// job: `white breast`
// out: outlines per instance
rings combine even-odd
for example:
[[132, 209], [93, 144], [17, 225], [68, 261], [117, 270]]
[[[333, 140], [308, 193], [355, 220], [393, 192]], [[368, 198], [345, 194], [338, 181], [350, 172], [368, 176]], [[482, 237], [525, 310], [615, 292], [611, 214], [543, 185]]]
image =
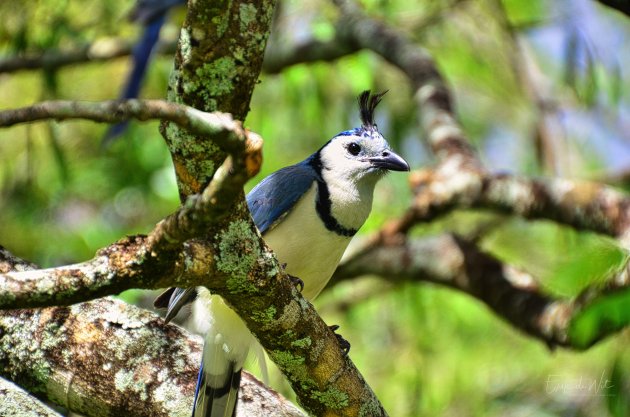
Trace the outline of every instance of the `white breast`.
[[264, 239], [282, 264], [286, 263], [286, 272], [303, 280], [304, 286], [303, 295], [308, 299], [312, 299], [317, 296], [329, 280], [337, 266], [351, 238], [339, 235], [326, 229], [315, 209], [315, 202], [317, 191], [317, 186], [315, 183], [309, 190], [298, 202], [283, 221], [264, 235]]

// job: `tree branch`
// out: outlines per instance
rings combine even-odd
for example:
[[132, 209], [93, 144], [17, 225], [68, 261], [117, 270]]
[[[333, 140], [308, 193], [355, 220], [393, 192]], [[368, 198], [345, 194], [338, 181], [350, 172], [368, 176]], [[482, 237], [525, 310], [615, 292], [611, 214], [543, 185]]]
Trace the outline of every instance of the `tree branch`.
[[[73, 411], [91, 415], [168, 416], [190, 416], [202, 346], [201, 338], [188, 335], [176, 325], [165, 325], [159, 316], [113, 299], [101, 299], [68, 307], [55, 307], [38, 310], [16, 310], [0, 312], [0, 375], [12, 379], [32, 392], [44, 394], [49, 400]], [[239, 399], [239, 410], [243, 415], [272, 416], [284, 413], [297, 417], [305, 416], [289, 402], [245, 373], [241, 383], [242, 394]]]
[[529, 219], [542, 218], [551, 220], [574, 227], [580, 230], [588, 230], [618, 238], [623, 244], [630, 244], [630, 197], [605, 185], [591, 182], [582, 182], [556, 178], [536, 179], [504, 174], [492, 174], [476, 171], [450, 171], [448, 165], [441, 165], [434, 171], [427, 170], [414, 173], [409, 181], [416, 194], [412, 207], [396, 227], [397, 232], [405, 232], [419, 222], [427, 222], [455, 208], [487, 208]]
[[[98, 41], [75, 49], [50, 51], [0, 59], [0, 73], [11, 73], [28, 70], [55, 70], [72, 65], [111, 61], [116, 58], [127, 57], [132, 54], [133, 45], [126, 40], [114, 39], [115, 40]], [[343, 45], [339, 43], [339, 39], [325, 42], [314, 39], [297, 45], [284, 46], [272, 45], [267, 49], [263, 64], [263, 71], [270, 74], [276, 74], [293, 65], [323, 60], [331, 61], [356, 52], [357, 48], [350, 45]], [[172, 57], [176, 50], [177, 42], [165, 42], [156, 44], [156, 52]]]
[[[0, 73], [10, 73], [25, 70], [36, 70], [44, 68], [52, 70], [71, 65], [83, 63], [109, 61], [114, 58], [131, 55], [133, 46], [128, 42], [119, 39], [115, 40], [99, 41], [71, 50], [50, 51], [22, 56], [12, 57], [0, 60]], [[174, 52], [174, 44], [172, 49]]]
[[[234, 120], [230, 114], [215, 112], [208, 113], [183, 105], [160, 100], [146, 100], [130, 99], [128, 100], [114, 100], [99, 102], [61, 101], [46, 101], [25, 107], [0, 111], [0, 127], [9, 127], [21, 123], [39, 121], [49, 119], [63, 120], [76, 119], [85, 119], [97, 122], [114, 123], [134, 118], [141, 121], [154, 120], [166, 120], [177, 124], [191, 133], [206, 137], [211, 137], [215, 144], [228, 152], [242, 151], [246, 147], [249, 132], [244, 129], [240, 122]], [[259, 140], [257, 136], [255, 143]]]
[[[237, 270], [225, 271], [229, 261], [219, 256], [195, 253], [206, 248], [189, 241], [186, 245], [192, 253], [191, 258], [198, 266], [190, 266], [189, 270], [198, 271], [205, 279], [204, 284], [212, 290], [229, 298], [234, 307], [292, 383], [303, 405], [312, 409], [325, 409], [332, 410], [339, 415], [356, 415], [357, 410], [371, 410], [374, 415], [386, 415], [378, 401], [348, 357], [344, 356], [339, 348], [337, 339], [308, 302], [302, 298], [269, 252], [260, 253], [261, 248], [256, 247], [257, 237], [255, 230], [247, 231], [240, 228], [225, 231], [230, 237], [234, 249], [252, 253], [240, 260], [249, 266], [242, 266]], [[119, 306], [110, 304], [108, 299], [78, 305], [90, 307], [87, 312], [78, 307], [48, 309], [41, 313], [18, 310], [19, 316], [12, 315], [17, 311], [0, 313], [11, 317], [8, 323], [13, 323], [17, 329], [23, 329], [28, 322], [43, 323], [42, 317], [65, 315], [67, 311], [75, 312], [78, 317], [120, 316]], [[0, 265], [29, 269], [19, 264], [11, 254], [3, 250]], [[110, 323], [94, 329], [82, 329], [81, 333], [97, 335], [109, 328]], [[118, 357], [137, 361], [138, 352], [117, 352]], [[204, 269], [206, 262], [216, 269], [216, 276]], [[154, 329], [157, 325], [142, 321], [137, 328], [148, 327]], [[275, 265], [275, 275], [263, 275], [263, 271], [271, 270], [269, 264]], [[29, 365], [19, 372], [36, 372]], [[117, 258], [115, 250], [105, 258]], [[29, 274], [30, 270], [25, 272], [4, 274], [11, 275]], [[23, 380], [28, 381], [34, 375], [26, 374]], [[32, 332], [38, 335], [42, 330], [35, 327]], [[143, 279], [134, 274], [129, 274], [131, 279]], [[110, 341], [110, 336], [106, 332], [102, 339]], [[0, 354], [7, 350], [0, 342]], [[0, 335], [8, 332], [0, 325]], [[154, 333], [142, 343], [153, 339]], [[122, 339], [133, 336], [119, 335]], [[135, 262], [123, 262], [119, 259], [120, 263], [131, 264]]]
[[272, 47], [267, 49], [263, 63], [263, 71], [269, 74], [276, 74], [291, 66], [303, 63], [311, 63], [319, 61], [332, 61], [357, 52], [360, 48], [356, 45], [345, 43], [340, 37], [336, 36], [333, 40], [327, 41], [322, 41], [315, 39], [311, 39], [305, 42], [295, 45], [288, 45]]
[[[517, 272], [492, 256], [479, 250], [473, 242], [449, 235], [385, 243], [377, 246], [370, 246], [351, 257], [338, 268], [333, 277], [335, 283], [365, 275], [377, 275], [392, 283], [429, 281], [465, 292], [482, 301], [499, 316], [515, 327], [553, 347], [559, 346], [581, 349], [588, 347], [569, 338], [569, 326], [572, 320], [592, 300], [558, 300], [541, 293], [534, 277], [522, 272]], [[628, 271], [624, 269], [610, 281], [628, 281]], [[617, 329], [610, 328], [599, 334], [594, 343], [614, 333]]]

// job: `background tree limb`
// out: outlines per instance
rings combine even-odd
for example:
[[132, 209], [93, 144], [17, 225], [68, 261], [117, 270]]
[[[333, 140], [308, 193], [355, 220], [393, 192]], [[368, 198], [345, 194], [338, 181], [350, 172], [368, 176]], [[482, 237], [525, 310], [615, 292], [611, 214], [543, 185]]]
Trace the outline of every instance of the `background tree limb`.
[[[500, 317], [524, 332], [543, 341], [550, 347], [559, 346], [580, 349], [589, 348], [570, 339], [569, 330], [571, 318], [577, 315], [585, 305], [581, 300], [557, 299], [543, 293], [538, 286], [535, 278], [523, 272], [518, 272], [494, 257], [479, 250], [474, 241], [450, 235], [441, 235], [432, 237], [385, 241], [379, 245], [370, 246], [349, 257], [335, 272], [332, 284], [366, 275], [376, 275], [389, 282], [396, 284], [427, 281], [453, 288], [467, 293], [483, 302]], [[619, 330], [611, 327], [602, 332], [592, 343], [599, 341]], [[618, 273], [620, 279], [627, 284], [628, 269], [624, 269]]]

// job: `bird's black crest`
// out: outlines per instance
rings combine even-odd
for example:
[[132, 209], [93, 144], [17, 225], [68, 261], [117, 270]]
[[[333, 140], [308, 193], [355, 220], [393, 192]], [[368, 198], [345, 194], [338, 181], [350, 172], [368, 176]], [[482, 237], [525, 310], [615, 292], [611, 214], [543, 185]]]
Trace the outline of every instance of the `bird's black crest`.
[[368, 129], [375, 129], [376, 125], [374, 121], [374, 110], [381, 100], [382, 96], [387, 93], [387, 90], [381, 93], [372, 94], [368, 89], [359, 95], [358, 99], [360, 110], [360, 115], [363, 127], [363, 128]]

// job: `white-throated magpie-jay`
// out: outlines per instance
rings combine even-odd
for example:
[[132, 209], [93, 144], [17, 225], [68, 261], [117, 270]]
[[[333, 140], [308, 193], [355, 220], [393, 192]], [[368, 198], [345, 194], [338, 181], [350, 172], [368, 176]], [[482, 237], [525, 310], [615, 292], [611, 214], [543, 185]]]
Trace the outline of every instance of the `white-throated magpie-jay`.
[[[351, 239], [363, 224], [370, 213], [375, 185], [388, 171], [409, 171], [409, 166], [405, 160], [393, 152], [374, 122], [374, 111], [384, 93], [375, 94], [365, 91], [358, 97], [362, 126], [342, 132], [334, 137], [316, 152], [300, 163], [284, 168], [268, 176], [247, 195], [247, 202], [254, 221], [269, 246], [286, 269], [287, 273], [303, 281], [303, 294], [308, 300], [316, 297], [330, 279]], [[241, 371], [253, 337], [238, 315], [217, 295], [213, 295], [205, 288], [199, 287], [195, 289], [171, 289], [155, 301], [157, 306], [168, 304], [167, 321], [174, 316], [181, 307], [193, 298], [193, 324], [196, 330], [206, 335], [194, 404], [193, 417], [234, 417]]]

